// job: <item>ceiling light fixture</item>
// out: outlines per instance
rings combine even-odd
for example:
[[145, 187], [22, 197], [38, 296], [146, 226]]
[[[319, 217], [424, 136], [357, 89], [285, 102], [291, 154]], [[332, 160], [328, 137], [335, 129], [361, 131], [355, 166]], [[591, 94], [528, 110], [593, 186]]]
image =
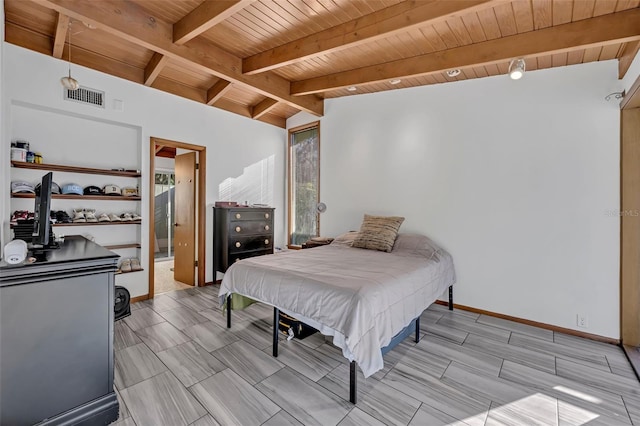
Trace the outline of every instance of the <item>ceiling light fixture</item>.
[[524, 59], [519, 58], [511, 61], [509, 67], [509, 75], [511, 79], [516, 80], [521, 79], [525, 72], [526, 66]]
[[400, 79], [393, 79], [388, 82], [392, 85], [396, 85], [400, 83], [401, 83], [402, 80]]
[[69, 22], [68, 35], [68, 76], [62, 77], [60, 81], [65, 89], [74, 91], [78, 89], [79, 85], [78, 81], [71, 76], [71, 29], [72, 21]]
[[456, 77], [461, 74], [461, 70], [459, 69], [452, 69], [446, 71], [447, 76], [452, 78], [455, 77]]
[[357, 90], [358, 89], [354, 86], [350, 86], [346, 88], [348, 89], [347, 90], [351, 92], [353, 92]]

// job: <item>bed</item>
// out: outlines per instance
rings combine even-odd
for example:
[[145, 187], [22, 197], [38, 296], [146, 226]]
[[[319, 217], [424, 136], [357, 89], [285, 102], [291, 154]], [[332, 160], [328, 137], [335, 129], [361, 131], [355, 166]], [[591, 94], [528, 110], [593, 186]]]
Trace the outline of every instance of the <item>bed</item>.
[[[455, 281], [455, 272], [451, 255], [427, 237], [413, 234], [399, 234], [390, 253], [351, 247], [355, 235], [351, 233], [337, 238], [329, 245], [303, 250], [293, 250], [276, 254], [244, 259], [232, 265], [224, 275], [219, 294], [222, 302], [230, 306], [232, 294], [238, 294], [274, 306], [274, 340], [273, 355], [277, 357], [279, 311], [291, 315], [317, 329], [324, 335], [333, 336], [333, 344], [342, 349], [343, 354], [351, 363], [351, 378], [350, 401], [356, 403], [356, 364], [367, 378], [384, 367], [382, 355], [414, 330], [417, 342], [419, 338], [419, 317], [424, 310], [449, 289], [449, 308], [452, 309], [452, 287]], [[227, 309], [227, 326], [231, 327], [231, 310]]]

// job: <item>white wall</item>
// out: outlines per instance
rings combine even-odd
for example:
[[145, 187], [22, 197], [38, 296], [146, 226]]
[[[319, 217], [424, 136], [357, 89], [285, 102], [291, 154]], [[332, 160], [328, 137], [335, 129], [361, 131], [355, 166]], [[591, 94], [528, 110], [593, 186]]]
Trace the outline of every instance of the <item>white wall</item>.
[[[321, 124], [321, 198], [329, 208], [321, 217], [322, 234], [330, 236], [359, 228], [364, 213], [405, 216], [401, 231], [428, 234], [453, 254], [458, 278], [454, 291], [455, 303], [577, 330], [576, 314], [587, 315], [590, 327], [578, 330], [614, 338], [619, 338], [619, 217], [615, 215], [619, 206], [619, 112], [617, 103], [604, 101], [604, 95], [621, 89], [615, 61], [529, 72], [521, 80], [513, 81], [504, 76], [327, 100]], [[290, 128], [317, 119], [300, 113], [287, 121]]]
[[[275, 176], [272, 182], [274, 194], [276, 244], [283, 245], [285, 228], [284, 217], [284, 183], [286, 130], [207, 106], [78, 66], [72, 65], [72, 74], [83, 86], [106, 91], [106, 110], [63, 100], [59, 80], [66, 72], [67, 63], [4, 42], [2, 79], [4, 86], [2, 102], [4, 108], [2, 132], [3, 144], [2, 170], [0, 174], [0, 195], [4, 203], [0, 216], [5, 238], [9, 235], [8, 225], [10, 212], [8, 191], [10, 176], [9, 158], [4, 153], [9, 151], [10, 139], [17, 136], [11, 127], [17, 122], [12, 115], [21, 108], [40, 110], [63, 117], [58, 128], [48, 129], [52, 137], [46, 140], [43, 136], [29, 142], [40, 146], [43, 152], [54, 152], [61, 144], [52, 142], [74, 132], [67, 123], [74, 122], [84, 128], [92, 122], [106, 122], [114, 128], [138, 129], [139, 139], [135, 152], [136, 160], [140, 159], [143, 176], [141, 188], [149, 188], [149, 139], [151, 136], [207, 146], [207, 204], [218, 200], [218, 185], [226, 179], [240, 176], [246, 167], [271, 157], [275, 158]], [[206, 280], [210, 282], [213, 278], [211, 266], [212, 250], [211, 209], [207, 206], [207, 263]], [[146, 293], [148, 256], [146, 243], [141, 253], [144, 272], [142, 276], [135, 274], [139, 283], [132, 296]], [[113, 163], [116, 168], [125, 161], [116, 150], [101, 154], [100, 162]], [[74, 157], [73, 152], [69, 152], [65, 164], [82, 165], [93, 160]], [[149, 215], [149, 200], [147, 196], [140, 207], [143, 218]], [[114, 109], [114, 99], [123, 100], [124, 111]], [[143, 242], [149, 239], [147, 227], [142, 224], [141, 229]], [[90, 146], [96, 141], [87, 139], [86, 144]], [[35, 120], [32, 125], [37, 129], [38, 124]], [[98, 132], [101, 124], [95, 124]]]

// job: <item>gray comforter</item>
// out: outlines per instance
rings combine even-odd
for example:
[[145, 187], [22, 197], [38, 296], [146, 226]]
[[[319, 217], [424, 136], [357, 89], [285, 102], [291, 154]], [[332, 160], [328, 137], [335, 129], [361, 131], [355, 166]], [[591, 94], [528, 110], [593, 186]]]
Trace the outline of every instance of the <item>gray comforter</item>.
[[334, 344], [342, 349], [345, 357], [358, 363], [366, 378], [384, 367], [381, 351], [395, 335], [417, 317], [451, 285], [456, 281], [451, 255], [428, 240], [434, 250], [395, 249], [390, 253], [362, 249], [336, 244], [305, 250], [291, 251], [241, 260], [230, 267], [224, 276], [219, 293], [222, 298], [233, 292], [250, 297], [274, 306], [317, 328], [324, 334], [334, 336]]

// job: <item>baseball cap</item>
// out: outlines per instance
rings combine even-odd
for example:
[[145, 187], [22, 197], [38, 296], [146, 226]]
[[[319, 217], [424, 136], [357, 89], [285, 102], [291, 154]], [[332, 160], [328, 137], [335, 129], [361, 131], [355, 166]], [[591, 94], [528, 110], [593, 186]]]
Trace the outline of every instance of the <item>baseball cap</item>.
[[138, 191], [137, 188], [133, 187], [126, 187], [122, 189], [122, 195], [125, 196], [136, 196], [138, 195]]
[[[58, 184], [54, 182], [52, 182], [51, 193], [54, 194], [60, 194], [61, 192], [60, 188]], [[35, 187], [35, 192], [38, 193], [40, 192], [40, 188], [41, 184], [39, 182]]]
[[62, 190], [62, 194], [70, 194], [83, 195], [83, 190], [81, 186], [73, 183], [69, 183], [71, 184], [67, 184], [63, 185]]
[[83, 191], [84, 195], [102, 195], [102, 190], [98, 187], [94, 185], [90, 185], [90, 186], [85, 187]]
[[106, 185], [103, 189], [104, 194], [107, 195], [116, 195], [121, 196], [122, 192], [120, 188], [116, 185]]
[[11, 192], [14, 193], [34, 193], [35, 195], [34, 185], [28, 182], [22, 181], [12, 181], [11, 184]]

